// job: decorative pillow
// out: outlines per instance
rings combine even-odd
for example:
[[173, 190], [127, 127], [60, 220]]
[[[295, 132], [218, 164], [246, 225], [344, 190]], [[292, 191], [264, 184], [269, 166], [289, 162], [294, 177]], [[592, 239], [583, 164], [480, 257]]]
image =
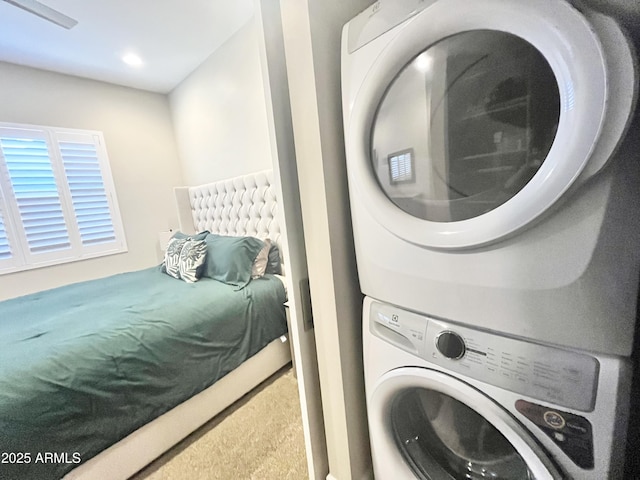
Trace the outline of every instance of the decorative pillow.
[[274, 274], [281, 275], [282, 271], [281, 260], [279, 252], [279, 248], [277, 244], [271, 243], [268, 255], [268, 259], [267, 266], [265, 272], [267, 274]]
[[206, 236], [210, 234], [210, 232], [209, 231], [205, 231], [194, 234], [186, 234], [180, 231], [178, 231], [171, 237], [173, 238], [182, 239], [201, 240], [205, 240]]
[[[200, 232], [196, 234], [186, 234], [180, 231], [176, 231], [173, 235], [169, 240], [165, 254], [165, 258], [161, 265], [161, 271], [164, 273], [168, 273], [172, 276], [175, 276], [168, 272], [166, 265], [166, 253], [168, 250], [172, 239], [189, 240], [204, 240], [210, 232], [206, 231]], [[178, 276], [174, 278], [179, 278]], [[177, 273], [177, 269], [175, 272]]]
[[253, 263], [264, 246], [264, 242], [254, 237], [238, 237], [209, 234], [205, 240], [207, 247], [207, 257], [204, 276], [232, 285], [242, 288], [250, 282], [252, 273]]
[[207, 247], [204, 240], [187, 240], [180, 253], [179, 264], [179, 271], [181, 279], [189, 283], [193, 283], [201, 278], [204, 268], [207, 252]]
[[165, 256], [163, 264], [163, 272], [175, 278], [180, 279], [180, 270], [179, 266], [180, 258], [180, 254], [184, 246], [188, 239], [184, 238], [178, 238], [172, 237], [169, 241], [165, 252]]
[[265, 274], [268, 262], [268, 257], [271, 245], [270, 239], [263, 239], [264, 245], [253, 262], [251, 275], [252, 279], [260, 278]]
[[164, 271], [169, 275], [175, 278], [184, 280], [190, 283], [197, 281], [202, 275], [207, 252], [205, 240], [192, 240], [189, 238], [174, 238], [169, 241], [165, 255], [164, 266]]

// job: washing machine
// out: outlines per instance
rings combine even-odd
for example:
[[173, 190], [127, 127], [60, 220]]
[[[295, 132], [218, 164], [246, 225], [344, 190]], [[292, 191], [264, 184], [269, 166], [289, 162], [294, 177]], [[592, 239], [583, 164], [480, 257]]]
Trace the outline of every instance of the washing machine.
[[365, 295], [412, 310], [536, 341], [609, 354], [631, 354], [640, 267], [640, 184], [638, 121], [633, 126], [637, 89], [636, 55], [624, 31], [607, 15], [560, 0], [380, 0], [351, 21], [342, 30], [342, 88], [348, 179], [360, 287]]
[[572, 350], [531, 342], [414, 313], [366, 297], [363, 324], [366, 398], [375, 478], [405, 480], [498, 479], [521, 480], [565, 479], [596, 480], [623, 478], [625, 435], [628, 412], [630, 367], [627, 360], [618, 357]]

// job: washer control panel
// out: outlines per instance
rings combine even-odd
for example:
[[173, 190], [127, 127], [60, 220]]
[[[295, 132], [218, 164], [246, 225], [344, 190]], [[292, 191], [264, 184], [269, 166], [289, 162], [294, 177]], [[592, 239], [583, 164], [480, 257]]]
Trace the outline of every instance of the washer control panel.
[[588, 355], [533, 343], [438, 320], [374, 301], [371, 306], [371, 331], [377, 336], [438, 366], [480, 381], [540, 400], [582, 411], [591, 411], [594, 407], [599, 369], [599, 363], [595, 358]]

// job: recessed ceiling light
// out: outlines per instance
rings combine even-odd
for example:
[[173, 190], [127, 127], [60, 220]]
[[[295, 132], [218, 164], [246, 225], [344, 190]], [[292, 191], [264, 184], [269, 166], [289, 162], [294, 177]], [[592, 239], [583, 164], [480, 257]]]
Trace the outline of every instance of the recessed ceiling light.
[[128, 65], [135, 67], [139, 67], [143, 65], [143, 61], [142, 60], [137, 54], [130, 52], [122, 56], [122, 61]]

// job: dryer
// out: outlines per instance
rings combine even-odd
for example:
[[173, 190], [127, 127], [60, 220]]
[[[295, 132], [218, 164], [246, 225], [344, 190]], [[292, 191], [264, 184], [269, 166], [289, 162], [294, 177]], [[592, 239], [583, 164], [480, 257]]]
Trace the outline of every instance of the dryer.
[[420, 312], [529, 339], [610, 354], [631, 354], [640, 267], [640, 182], [638, 135], [626, 135], [636, 106], [637, 77], [635, 52], [620, 27], [605, 15], [558, 0], [379, 0], [344, 27], [342, 41], [342, 85], [347, 167], [357, 262], [362, 292], [374, 298]]
[[571, 479], [594, 480], [623, 478], [625, 436], [628, 411], [630, 367], [627, 360], [605, 355], [598, 355], [529, 342], [416, 314], [366, 298], [363, 322], [366, 397], [375, 478], [448, 480], [497, 478], [515, 480]]

